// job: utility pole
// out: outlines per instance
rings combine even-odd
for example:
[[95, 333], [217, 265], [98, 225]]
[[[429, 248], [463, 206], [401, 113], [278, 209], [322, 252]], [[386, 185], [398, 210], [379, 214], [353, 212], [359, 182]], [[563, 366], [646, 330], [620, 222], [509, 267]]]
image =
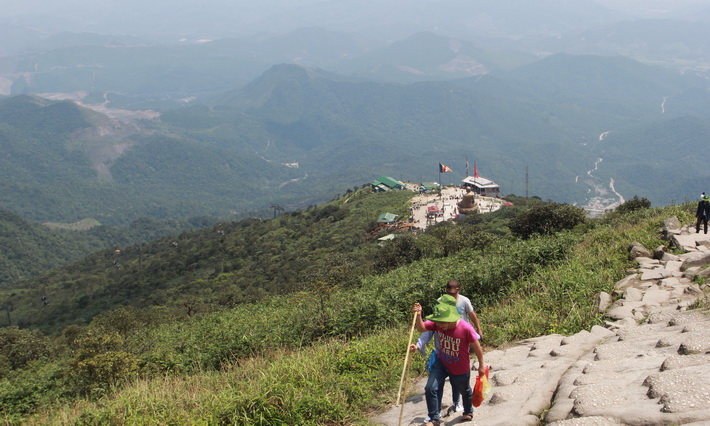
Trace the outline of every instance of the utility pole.
[[10, 302], [5, 302], [5, 304], [1, 307], [6, 310], [7, 320], [8, 326], [12, 326], [11, 319], [11, 314], [10, 314], [14, 309], [14, 305]]
[[525, 172], [525, 192], [526, 204], [529, 194], [528, 195], [529, 184], [528, 165], [526, 163]]
[[274, 219], [275, 219], [277, 215], [277, 211], [283, 211], [284, 209], [283, 207], [277, 204], [270, 206], [270, 208], [274, 209]]
[[142, 243], [137, 245], [138, 249], [139, 270], [143, 271], [142, 270], [142, 248], [144, 244]]

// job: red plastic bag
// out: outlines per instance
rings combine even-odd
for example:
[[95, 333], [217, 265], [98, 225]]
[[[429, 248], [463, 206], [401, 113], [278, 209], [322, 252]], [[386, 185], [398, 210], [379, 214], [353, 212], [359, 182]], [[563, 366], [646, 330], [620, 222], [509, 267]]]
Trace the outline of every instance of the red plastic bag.
[[474, 407], [479, 407], [486, 398], [491, 395], [492, 387], [488, 381], [489, 371], [489, 366], [485, 366], [485, 375], [476, 377], [472, 398], [472, 403]]

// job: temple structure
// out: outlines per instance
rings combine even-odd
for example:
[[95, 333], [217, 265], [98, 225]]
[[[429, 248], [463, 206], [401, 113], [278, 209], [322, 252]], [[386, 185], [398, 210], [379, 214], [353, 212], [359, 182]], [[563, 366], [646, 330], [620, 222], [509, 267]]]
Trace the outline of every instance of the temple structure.
[[481, 196], [492, 197], [496, 198], [500, 197], [500, 189], [498, 184], [491, 180], [483, 177], [477, 176], [469, 176], [462, 180], [463, 186], [469, 188], [476, 194]]

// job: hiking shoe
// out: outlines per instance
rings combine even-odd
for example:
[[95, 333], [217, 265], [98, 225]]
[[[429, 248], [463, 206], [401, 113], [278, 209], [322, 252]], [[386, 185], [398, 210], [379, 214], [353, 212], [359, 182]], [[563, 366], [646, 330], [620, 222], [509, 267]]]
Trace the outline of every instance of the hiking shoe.
[[461, 403], [460, 401], [456, 403], [455, 408], [455, 412], [463, 412], [464, 409], [463, 408], [462, 401]]

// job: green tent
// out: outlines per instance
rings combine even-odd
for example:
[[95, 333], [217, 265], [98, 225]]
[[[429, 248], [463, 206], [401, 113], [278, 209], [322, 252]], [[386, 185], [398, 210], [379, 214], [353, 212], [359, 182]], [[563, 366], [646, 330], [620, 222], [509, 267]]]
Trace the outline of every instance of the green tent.
[[396, 215], [392, 213], [386, 212], [388, 213], [382, 213], [379, 217], [377, 221], [379, 223], [391, 223], [395, 222], [398, 215]]

